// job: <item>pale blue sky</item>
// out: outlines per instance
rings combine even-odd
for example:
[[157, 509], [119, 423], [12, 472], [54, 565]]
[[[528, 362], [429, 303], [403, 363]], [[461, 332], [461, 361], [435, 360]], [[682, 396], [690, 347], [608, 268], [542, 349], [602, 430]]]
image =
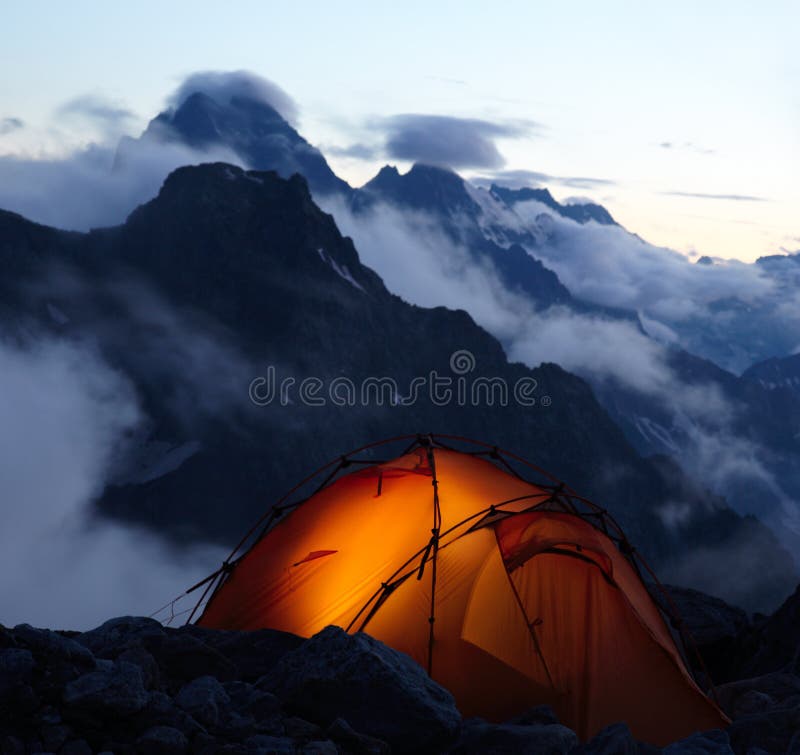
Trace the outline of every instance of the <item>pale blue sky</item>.
[[[538, 135], [498, 143], [510, 169], [526, 169], [563, 177], [595, 177], [614, 183], [578, 189], [554, 180], [549, 185], [559, 199], [578, 194], [603, 202], [629, 228], [653, 242], [689, 252], [751, 259], [765, 253], [800, 248], [800, 192], [796, 175], [800, 151], [800, 63], [796, 51], [800, 20], [800, 2], [501, 2], [230, 2], [68, 3], [29, 1], [13, 5], [7, 0], [0, 5], [0, 118], [20, 118], [28, 127], [0, 136], [0, 152], [46, 153], [99, 137], [54, 113], [62, 102], [87, 93], [111, 98], [138, 114], [126, 127], [135, 134], [186, 74], [198, 70], [249, 69], [274, 81], [296, 99], [301, 111], [299, 129], [321, 148], [381, 139], [367, 127], [372, 118], [400, 113], [430, 113], [498, 120], [527, 119], [544, 124]], [[369, 178], [386, 159], [364, 161], [330, 157], [334, 169], [355, 185]], [[764, 202], [700, 197], [687, 194], [759, 197]]]

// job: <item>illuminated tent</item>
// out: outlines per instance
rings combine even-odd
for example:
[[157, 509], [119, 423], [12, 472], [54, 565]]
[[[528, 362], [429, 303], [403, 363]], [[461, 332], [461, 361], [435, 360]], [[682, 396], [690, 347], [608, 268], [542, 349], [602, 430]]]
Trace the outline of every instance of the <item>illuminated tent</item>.
[[363, 631], [412, 657], [453, 694], [463, 715], [502, 721], [537, 704], [551, 704], [563, 722], [585, 739], [612, 722], [625, 720], [637, 738], [660, 746], [694, 732], [727, 725], [723, 714], [696, 685], [666, 623], [639, 575], [641, 561], [609, 514], [559, 484], [535, 484], [522, 478], [511, 465], [523, 460], [495, 449], [467, 453], [442, 446], [442, 437], [420, 437], [398, 458], [379, 464], [344, 456], [320, 489], [294, 505], [282, 502], [271, 510], [253, 544], [236, 558], [237, 551], [206, 586], [210, 596], [198, 624], [212, 628], [246, 630], [273, 628], [309, 637], [332, 623], [353, 632]]

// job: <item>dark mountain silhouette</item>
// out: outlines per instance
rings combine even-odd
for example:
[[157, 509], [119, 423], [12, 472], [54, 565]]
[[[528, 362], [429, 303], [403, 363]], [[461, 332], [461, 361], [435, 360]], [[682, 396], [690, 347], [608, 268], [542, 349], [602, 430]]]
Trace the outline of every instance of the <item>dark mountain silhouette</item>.
[[[416, 163], [406, 174], [388, 165], [363, 187], [354, 190], [336, 178], [325, 161], [272, 107], [241, 97], [222, 104], [199, 92], [188, 97], [176, 110], [160, 114], [141, 139], [174, 139], [192, 147], [226, 147], [253, 167], [276, 170], [285, 177], [295, 171], [304, 174], [317, 197], [334, 192], [343, 197], [355, 214], [367, 215], [385, 205], [401, 212], [423, 213], [426, 221], [461, 248], [480, 268], [493, 270], [503, 287], [524, 297], [537, 312], [568, 310], [573, 313], [603, 320], [630, 322], [644, 334], [636, 312], [586, 302], [574, 297], [553, 271], [536, 258], [536, 251], [545, 245], [557, 248], [560, 238], [551, 217], [560, 216], [579, 223], [616, 224], [606, 209], [594, 204], [561, 205], [545, 188], [510, 189], [494, 184], [488, 190], [476, 188], [449, 169]], [[707, 440], [725, 446], [734, 436], [747, 453], [751, 448], [755, 465], [742, 465], [742, 475], [730, 471], [718, 488], [738, 511], [763, 515], [788, 538], [791, 531], [773, 519], [783, 511], [786, 498], [800, 499], [800, 441], [795, 435], [796, 418], [800, 415], [800, 398], [785, 391], [768, 393], [766, 385], [743, 381], [711, 362], [678, 349], [669, 349], [666, 359], [676, 395], [702, 392], [725, 403], [718, 413], [702, 412], [689, 416], [672, 400], [665, 401], [661, 394], [637, 390], [621, 381], [584, 373], [603, 405], [640, 454], [673, 455], [694, 468], [693, 449]], [[757, 305], [730, 298], [712, 302], [711, 312], [728, 323], [724, 329], [690, 326], [681, 336], [699, 352], [719, 355], [723, 363], [742, 362], [755, 344], [762, 350], [787, 348], [791, 334], [763, 328], [773, 306], [768, 302]], [[795, 285], [799, 267], [791, 256], [762, 258], [758, 264], [785, 286]], [[537, 202], [543, 209], [534, 219], [528, 219], [530, 208], [517, 212], [527, 202]]]
[[[141, 137], [141, 141], [176, 141], [197, 149], [223, 147], [232, 150], [246, 166], [275, 171], [285, 179], [298, 172], [305, 177], [314, 192], [324, 193], [349, 193], [351, 189], [347, 183], [335, 175], [320, 151], [311, 145], [272, 107], [263, 101], [241, 96], [234, 96], [227, 102], [221, 103], [202, 92], [195, 92], [182, 101], [177, 108], [162, 112], [152, 120]], [[118, 160], [134, 158], [138, 140], [126, 139], [120, 146]]]
[[[673, 564], [701, 543], [736, 544], [735, 558], [728, 558], [732, 575], [740, 560], [756, 576], [752, 596], [764, 605], [785, 595], [794, 579], [791, 559], [757, 521], [740, 517], [668, 463], [641, 458], [599, 404], [586, 382], [549, 363], [533, 370], [508, 362], [499, 343], [461, 311], [415, 307], [388, 292], [378, 275], [361, 264], [352, 242], [340, 235], [333, 220], [314, 204], [305, 181], [299, 175], [285, 181], [274, 173], [246, 171], [223, 163], [179, 169], [169, 176], [157, 198], [137, 209], [123, 226], [83, 234], [65, 233], [38, 226], [10, 213], [0, 213], [0, 292], [5, 324], [23, 339], [33, 330], [50, 330], [62, 338], [92, 340], [108, 362], [134, 382], [150, 421], [132, 454], [98, 504], [105, 514], [144, 524], [179, 538], [231, 541], [273, 500], [310, 471], [344, 450], [374, 439], [415, 431], [441, 431], [482, 438], [521, 452], [612, 511], [640, 549], [661, 565]], [[305, 406], [296, 392], [288, 405], [257, 406], [248, 399], [249, 382], [274, 364], [280, 377], [316, 377], [324, 384], [344, 376], [359, 385], [368, 377], [392, 377], [402, 389], [416, 376], [454, 376], [450, 355], [468, 349], [476, 363], [469, 377], [499, 377], [511, 387], [521, 379], [535, 379], [537, 405], [459, 405], [457, 398], [441, 403], [423, 392], [411, 405], [391, 405], [391, 396], [354, 406]], [[694, 514], [685, 521], [668, 526], [661, 511], [676, 500], [687, 502]], [[196, 341], [221, 344], [216, 362], [186, 346]], [[182, 320], [182, 329], [165, 331], [152, 302], [170, 310], [164, 321]], [[147, 318], [134, 313], [147, 307]]]
[[753, 365], [742, 374], [742, 378], [756, 382], [768, 390], [780, 393], [788, 391], [800, 397], [800, 353], [781, 358], [775, 357]]

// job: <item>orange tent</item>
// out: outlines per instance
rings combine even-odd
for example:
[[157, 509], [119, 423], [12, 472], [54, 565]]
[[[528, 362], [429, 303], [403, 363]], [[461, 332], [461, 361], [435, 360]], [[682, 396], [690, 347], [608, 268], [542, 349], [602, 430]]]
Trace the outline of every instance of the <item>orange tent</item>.
[[407, 452], [389, 462], [369, 464], [345, 456], [321, 489], [300, 503], [276, 505], [256, 542], [239, 557], [228, 561], [207, 587], [215, 587], [198, 623], [205, 627], [246, 630], [273, 628], [308, 637], [331, 624], [367, 633], [412, 657], [453, 694], [463, 715], [502, 720], [538, 704], [551, 704], [563, 722], [585, 740], [613, 721], [625, 721], [637, 738], [661, 746], [696, 731], [724, 727], [727, 719], [695, 683], [662, 616], [640, 577], [637, 555], [609, 514], [560, 485], [533, 484], [515, 472], [511, 455], [495, 450], [467, 453], [443, 446], [440, 437], [419, 437]]

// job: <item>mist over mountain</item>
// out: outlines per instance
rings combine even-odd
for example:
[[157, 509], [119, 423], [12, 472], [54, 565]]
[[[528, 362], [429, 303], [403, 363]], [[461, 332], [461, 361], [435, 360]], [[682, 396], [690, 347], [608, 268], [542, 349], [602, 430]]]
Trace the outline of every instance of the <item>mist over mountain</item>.
[[[112, 227], [77, 234], [42, 226], [9, 212], [0, 212], [0, 320], [8, 361], [40, 374], [39, 363], [24, 355], [53, 353], [71, 381], [81, 360], [98, 381], [78, 384], [73, 394], [85, 409], [62, 413], [56, 436], [86, 414], [103, 418], [109, 405], [128, 408], [112, 422], [103, 424], [77, 463], [86, 474], [62, 507], [113, 532], [120, 564], [140, 563], [135, 539], [152, 544], [151, 572], [170, 569], [173, 561], [152, 534], [181, 545], [185, 565], [202, 562], [207, 544], [231, 543], [277, 497], [329, 457], [377, 438], [426, 429], [488, 439], [521, 452], [614, 512], [632, 540], [672, 581], [705, 589], [752, 608], [769, 609], [791, 590], [796, 567], [775, 533], [792, 549], [800, 539], [799, 394], [789, 388], [794, 374], [788, 366], [798, 290], [786, 260], [695, 265], [675, 252], [654, 247], [620, 227], [606, 209], [593, 203], [558, 203], [546, 189], [474, 185], [443, 165], [414, 164], [405, 174], [388, 165], [361, 188], [350, 188], [295, 128], [296, 108], [287, 94], [241, 73], [231, 76], [204, 73], [187, 79], [140, 137], [98, 147], [104, 158], [83, 172], [84, 152], [41, 166], [0, 158], [0, 205], [64, 228]], [[472, 377], [535, 384], [533, 406], [439, 404], [428, 395], [408, 404], [398, 400], [414, 379], [435, 372], [454, 379], [451, 356], [466, 351], [474, 358]], [[269, 370], [299, 382], [391, 378], [400, 392], [369, 403], [310, 405], [296, 393], [258, 406], [249, 392]], [[35, 193], [12, 192], [11, 169]], [[771, 367], [737, 372], [769, 355]], [[58, 567], [54, 559], [35, 573], [37, 580]]]
[[[444, 427], [453, 433], [492, 438], [504, 446], [534, 449], [537, 461], [614, 510], [633, 539], [664, 567], [677, 569], [690, 548], [713, 525], [715, 536], [708, 546], [733, 569], [744, 548], [762, 565], [756, 574], [736, 581], [736, 598], [777, 599], [788, 588], [791, 563], [768, 533], [752, 520], [742, 520], [711, 495], [687, 481], [677, 469], [641, 459], [595, 401], [587, 385], [552, 364], [532, 370], [507, 362], [499, 344], [462, 312], [414, 307], [388, 292], [379, 278], [361, 263], [350, 241], [341, 237], [332, 219], [316, 208], [302, 179], [282, 180], [270, 173], [248, 173], [224, 164], [177, 170], [167, 181], [157, 199], [138, 209], [124, 226], [81, 236], [37, 227], [17, 216], [3, 215], [4, 262], [5, 328], [25, 347], [35, 331], [74, 345], [90, 344], [102, 360], [134, 386], [143, 417], [123, 433], [125, 450], [100, 477], [100, 511], [185, 541], [231, 541], [275, 498], [315, 465], [327, 461], [331, 450], [356, 447], [364, 437], [389, 436], [416, 427]], [[451, 354], [466, 349], [475, 357], [476, 374], [504, 378], [510, 385], [527, 376], [536, 382], [536, 395], [548, 396], [549, 407], [437, 405], [426, 395], [410, 405], [306, 406], [294, 395], [291, 404], [254, 405], [248, 394], [250, 381], [272, 365], [294, 379], [391, 376], [402, 386], [433, 369], [452, 377]], [[668, 514], [679, 500], [692, 514], [676, 524]], [[766, 591], [761, 578], [768, 574], [771, 587]]]
[[316, 193], [349, 192], [350, 186], [334, 174], [320, 151], [311, 145], [266, 101], [253, 94], [237, 94], [237, 88], [211, 88], [212, 96], [202, 90], [192, 91], [191, 77], [181, 88], [174, 107], [160, 114], [152, 120], [139, 140], [126, 139], [119, 146], [118, 163], [137, 160], [136, 150], [151, 144], [182, 144], [198, 151], [206, 151], [221, 147], [229, 149], [247, 166], [267, 166], [286, 179], [295, 173], [302, 174]]

